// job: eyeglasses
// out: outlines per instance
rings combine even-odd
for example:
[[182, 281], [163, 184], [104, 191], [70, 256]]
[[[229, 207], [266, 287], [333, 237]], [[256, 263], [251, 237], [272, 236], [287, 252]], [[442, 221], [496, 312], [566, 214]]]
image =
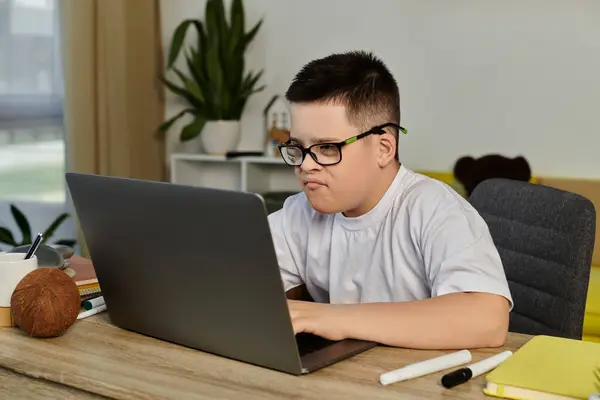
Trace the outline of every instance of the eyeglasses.
[[281, 156], [286, 164], [292, 166], [301, 166], [307, 154], [310, 154], [311, 158], [317, 163], [323, 166], [328, 166], [337, 164], [342, 161], [342, 147], [373, 134], [382, 134], [386, 133], [384, 128], [389, 127], [393, 127], [406, 134], [408, 130], [394, 123], [388, 123], [371, 128], [365, 132], [340, 142], [320, 143], [315, 144], [303, 149], [302, 145], [286, 143], [278, 146]]

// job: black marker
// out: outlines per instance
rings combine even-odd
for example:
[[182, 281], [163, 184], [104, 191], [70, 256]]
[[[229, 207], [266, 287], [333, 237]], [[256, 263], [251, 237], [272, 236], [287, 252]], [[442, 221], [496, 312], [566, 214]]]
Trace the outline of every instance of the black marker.
[[486, 359], [473, 364], [467, 367], [456, 370], [443, 376], [441, 382], [444, 387], [448, 389], [467, 382], [471, 379], [495, 368], [501, 363], [510, 357], [513, 353], [510, 351], [505, 351]]

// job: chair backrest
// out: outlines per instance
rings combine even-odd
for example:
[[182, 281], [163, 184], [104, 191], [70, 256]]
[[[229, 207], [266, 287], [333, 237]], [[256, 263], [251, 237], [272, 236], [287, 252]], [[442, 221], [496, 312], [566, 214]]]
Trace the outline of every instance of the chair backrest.
[[488, 224], [490, 232], [501, 257], [514, 301], [514, 307], [510, 317], [510, 331], [531, 334], [542, 334], [581, 339], [594, 242], [596, 213], [593, 203], [583, 196], [554, 188], [522, 181], [494, 178], [480, 183], [468, 199]]

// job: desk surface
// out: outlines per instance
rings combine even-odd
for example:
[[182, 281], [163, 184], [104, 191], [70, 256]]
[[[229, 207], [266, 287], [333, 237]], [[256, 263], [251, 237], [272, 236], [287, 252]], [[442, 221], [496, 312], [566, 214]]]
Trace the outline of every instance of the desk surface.
[[[422, 399], [449, 398], [473, 399], [488, 398], [483, 393], [483, 376], [450, 390], [444, 389], [439, 382], [443, 372], [383, 387], [377, 382], [381, 373], [415, 362], [441, 355], [448, 352], [409, 350], [380, 346], [346, 360], [305, 376], [293, 376], [231, 360], [158, 340], [121, 329], [110, 324], [107, 314], [103, 313], [77, 322], [63, 337], [49, 339], [34, 339], [15, 328], [0, 328], [0, 380], [7, 383], [5, 391], [13, 387], [12, 397], [27, 389], [40, 393], [60, 394], [64, 398], [91, 398], [96, 394], [114, 398], [177, 399], [186, 398], [209, 399], [279, 399], [284, 398], [323, 399], [325, 394], [328, 399], [374, 398], [383, 399]], [[526, 335], [510, 334], [505, 349], [516, 350], [531, 338]], [[473, 351], [473, 360], [478, 361], [504, 349], [482, 349]]]
[[99, 396], [76, 389], [56, 383], [29, 377], [4, 369], [0, 366], [0, 398], [25, 400], [30, 399], [53, 399], [76, 400], [102, 399], [103, 397]]

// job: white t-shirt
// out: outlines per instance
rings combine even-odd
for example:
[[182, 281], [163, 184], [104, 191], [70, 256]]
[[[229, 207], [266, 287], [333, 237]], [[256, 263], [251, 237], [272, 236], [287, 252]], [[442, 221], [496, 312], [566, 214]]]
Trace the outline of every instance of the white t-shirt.
[[347, 218], [342, 213], [322, 214], [313, 209], [303, 192], [288, 198], [281, 209], [268, 216], [285, 290], [304, 284], [315, 301], [329, 303], [399, 302], [424, 299], [454, 292], [486, 292], [501, 295], [509, 300], [512, 308], [512, 300], [501, 260], [485, 222], [469, 202], [444, 183], [417, 173], [401, 166], [396, 177], [378, 204], [367, 213], [355, 218]]

